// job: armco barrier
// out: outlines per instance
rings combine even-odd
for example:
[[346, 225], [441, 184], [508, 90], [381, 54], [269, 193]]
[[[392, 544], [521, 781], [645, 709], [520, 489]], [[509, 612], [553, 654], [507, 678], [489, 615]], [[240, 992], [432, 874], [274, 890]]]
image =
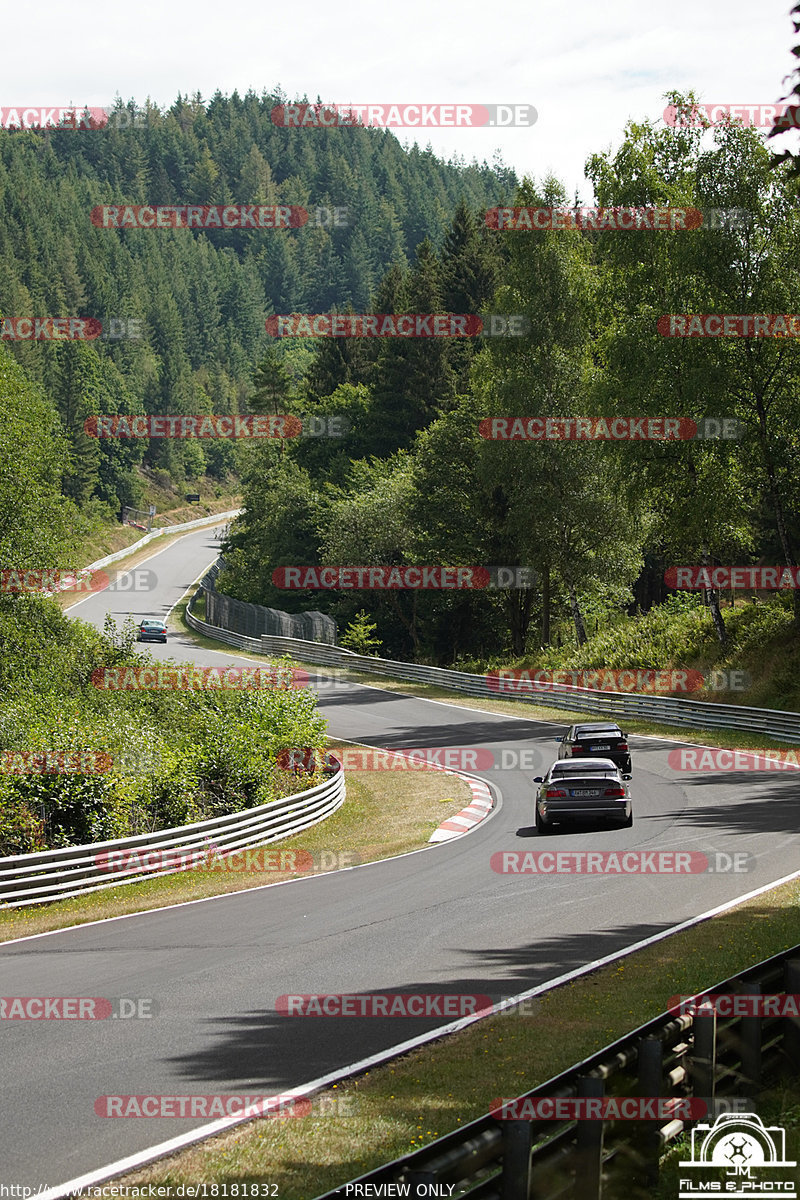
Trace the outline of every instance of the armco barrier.
[[[122, 884], [179, 872], [182, 867], [168, 865], [171, 855], [210, 852], [223, 856], [227, 853], [272, 842], [298, 832], [326, 818], [343, 804], [346, 793], [344, 772], [340, 767], [331, 778], [306, 791], [253, 808], [187, 825], [116, 840], [16, 856], [0, 858], [0, 908], [14, 908], [86, 894]], [[161, 864], [151, 869], [141, 864], [128, 871], [111, 871], [103, 865], [110, 853], [121, 851], [157, 851]]]
[[[191, 612], [191, 604], [187, 607], [186, 618], [191, 628], [211, 638], [268, 656], [287, 655], [306, 663], [339, 667], [446, 688], [484, 699], [513, 699], [545, 707], [592, 713], [598, 716], [648, 721], [666, 725], [757, 732], [784, 742], [800, 744], [800, 713], [637, 694], [595, 690], [568, 685], [553, 685], [545, 691], [527, 694], [515, 693], [509, 695], [490, 689], [485, 676], [355, 654], [342, 648], [304, 640], [267, 635], [257, 638], [243, 638], [198, 620]], [[191, 603], [204, 591], [202, 583]]]
[[[657, 1186], [661, 1155], [691, 1123], [680, 1119], [647, 1121], [500, 1119], [490, 1113], [420, 1149], [323, 1194], [318, 1200], [338, 1200], [362, 1196], [463, 1196], [483, 1200], [543, 1200], [556, 1197], [597, 1200], [603, 1195], [624, 1196], [631, 1200], [651, 1198]], [[701, 1119], [710, 1125], [721, 1112], [754, 1112], [753, 1099], [764, 1085], [788, 1076], [794, 1080], [800, 1067], [800, 1019], [792, 1016], [717, 1016], [712, 1009], [692, 1015], [664, 1013], [519, 1099], [633, 1096], [703, 1102], [709, 1114]], [[800, 945], [706, 991], [701, 996], [736, 993], [748, 996], [800, 993]], [[757, 1184], [746, 1192], [762, 1194]]]

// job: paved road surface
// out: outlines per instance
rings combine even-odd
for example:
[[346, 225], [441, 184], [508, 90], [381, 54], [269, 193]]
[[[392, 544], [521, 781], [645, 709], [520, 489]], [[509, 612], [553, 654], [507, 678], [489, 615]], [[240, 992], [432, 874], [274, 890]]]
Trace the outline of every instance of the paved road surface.
[[[109, 1120], [94, 1115], [94, 1100], [102, 1095], [281, 1092], [443, 1023], [441, 1019], [302, 1019], [277, 1016], [274, 1003], [280, 994], [322, 992], [457, 992], [510, 996], [706, 910], [797, 869], [798, 789], [793, 774], [679, 775], [666, 764], [671, 743], [633, 737], [635, 825], [629, 830], [562, 833], [538, 843], [532, 830], [530, 770], [491, 770], [483, 775], [499, 788], [499, 811], [465, 837], [400, 859], [0, 946], [0, 996], [119, 996], [155, 998], [160, 1014], [150, 1021], [5, 1021], [0, 1024], [0, 1182], [54, 1186], [206, 1122], [176, 1119]], [[321, 705], [333, 736], [391, 748], [415, 746], [480, 746], [496, 751], [534, 747], [546, 765], [555, 755], [552, 739], [564, 726], [499, 716], [339, 682], [321, 690]], [[755, 857], [747, 875], [519, 876], [496, 874], [488, 865], [495, 851], [543, 848], [750, 851]], [[101, 627], [107, 611], [116, 618], [164, 615], [217, 554], [214, 531], [201, 530], [156, 553], [145, 565], [157, 574], [156, 589], [144, 595], [103, 592], [81, 602], [70, 614]], [[152, 655], [211, 665], [237, 661], [234, 652], [199, 650], [177, 633], [167, 646], [153, 644]]]

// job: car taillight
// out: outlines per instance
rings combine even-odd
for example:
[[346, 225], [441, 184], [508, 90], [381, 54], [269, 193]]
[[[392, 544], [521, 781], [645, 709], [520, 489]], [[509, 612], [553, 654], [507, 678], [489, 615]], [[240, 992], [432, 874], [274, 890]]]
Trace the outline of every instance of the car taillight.
[[567, 794], [565, 790], [557, 788], [548, 788], [545, 792], [545, 798], [548, 799], [556, 797], [566, 797]]
[[625, 795], [624, 789], [620, 787], [613, 787], [605, 789], [604, 796], [615, 798], [623, 798]]
[[627, 752], [629, 748], [626, 741], [622, 741], [617, 744], [616, 749]]
[[587, 748], [578, 745], [574, 745], [571, 752], [573, 756], [577, 756], [579, 757], [585, 754]]

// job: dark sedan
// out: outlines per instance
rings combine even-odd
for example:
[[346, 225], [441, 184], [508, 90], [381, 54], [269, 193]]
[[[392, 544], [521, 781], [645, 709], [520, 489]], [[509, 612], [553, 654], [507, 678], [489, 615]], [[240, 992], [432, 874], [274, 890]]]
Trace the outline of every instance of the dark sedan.
[[559, 760], [588, 757], [596, 755], [614, 762], [623, 773], [630, 773], [632, 768], [630, 752], [626, 735], [615, 722], [595, 722], [572, 725], [563, 738], [555, 739], [560, 743], [558, 755]]
[[610, 759], [589, 758], [555, 762], [544, 777], [536, 777], [533, 781], [539, 784], [535, 804], [535, 822], [538, 833], [545, 835], [551, 833], [555, 823], [611, 822], [622, 827], [631, 827], [633, 823], [632, 804], [627, 782], [632, 777], [627, 773], [622, 773]]
[[137, 635], [137, 641], [141, 642], [151, 640], [167, 643], [167, 627], [163, 620], [157, 619], [145, 619], [140, 622]]

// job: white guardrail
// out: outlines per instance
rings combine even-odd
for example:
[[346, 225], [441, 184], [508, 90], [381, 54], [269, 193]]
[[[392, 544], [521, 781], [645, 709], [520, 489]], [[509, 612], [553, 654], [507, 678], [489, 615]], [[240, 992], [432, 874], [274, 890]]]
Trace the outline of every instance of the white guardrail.
[[116, 840], [0, 858], [0, 910], [53, 901], [187, 870], [187, 864], [215, 855], [223, 858], [237, 851], [282, 839], [327, 818], [343, 804], [346, 794], [344, 771], [340, 768], [328, 779], [311, 789], [246, 810], [182, 826]]
[[159, 537], [206, 526], [219, 524], [238, 515], [243, 510], [237, 509], [207, 516], [172, 526], [161, 527], [150, 532], [134, 543], [91, 564], [79, 573], [83, 574], [95, 570], [101, 569], [132, 554]]
[[[327, 666], [337, 666], [408, 681], [433, 685], [485, 699], [512, 699], [543, 706], [592, 713], [602, 718], [610, 716], [676, 726], [756, 732], [780, 741], [800, 745], [800, 713], [638, 694], [595, 690], [570, 685], [548, 684], [546, 690], [524, 693], [514, 689], [502, 690], [502, 681], [491, 688], [486, 676], [356, 654], [342, 648], [321, 643], [270, 635], [250, 638], [223, 630], [197, 619], [190, 611], [194, 599], [186, 609], [186, 619], [191, 628], [210, 638], [263, 655], [288, 655], [301, 662]], [[196, 596], [203, 590], [204, 579]]]

